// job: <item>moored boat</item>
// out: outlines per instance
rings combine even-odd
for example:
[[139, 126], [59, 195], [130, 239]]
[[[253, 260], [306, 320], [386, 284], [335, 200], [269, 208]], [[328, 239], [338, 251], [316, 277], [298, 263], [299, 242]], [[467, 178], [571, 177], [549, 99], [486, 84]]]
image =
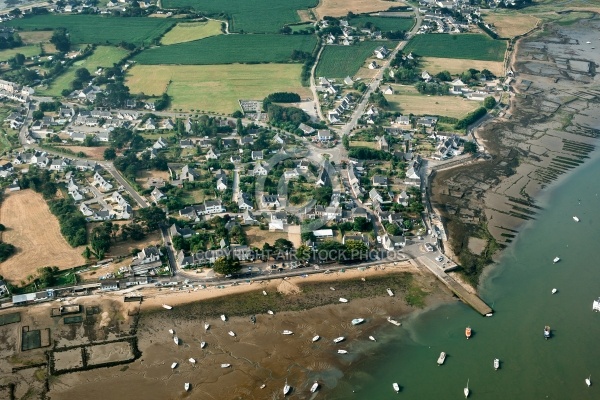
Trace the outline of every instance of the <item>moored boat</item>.
[[487, 317], [492, 317], [493, 315], [493, 313], [488, 313], [484, 315]]
[[551, 292], [553, 294], [555, 294], [557, 291], [556, 287], [555, 289], [554, 287]]
[[316, 392], [319, 387], [319, 385], [318, 381], [315, 381], [313, 385], [311, 386], [310, 391], [312, 393]]
[[334, 343], [338, 343], [344, 341], [345, 339], [345, 337], [338, 337], [333, 340]]
[[585, 382], [588, 387], [592, 386], [591, 385], [591, 374], [589, 377], [585, 379]]
[[348, 352], [347, 350], [343, 350], [341, 349], [337, 351], [339, 354], [347, 354]]
[[369, 338], [370, 340], [375, 342], [376, 341], [375, 337], [371, 336], [369, 336]]
[[335, 291], [336, 289], [332, 287], [330, 287], [331, 292], [332, 291]]
[[351, 321], [352, 325], [358, 325], [364, 322], [365, 320], [362, 318], [356, 318]]
[[232, 365], [228, 363], [223, 363], [222, 365], [221, 363], [221, 368], [228, 368]]
[[576, 222], [579, 222], [580, 221], [578, 217], [577, 216], [573, 216], [573, 220]]
[[206, 331], [210, 328], [210, 324], [206, 323], [204, 325], [205, 332]]
[[266, 384], [262, 384], [260, 387], [260, 389], [264, 389], [266, 386]]
[[391, 297], [395, 296], [394, 295], [393, 291], [389, 288], [386, 289], [386, 290], [389, 296]]
[[495, 360], [494, 358], [493, 365], [495, 370], [498, 370], [500, 367], [500, 361], [497, 357]]
[[233, 337], [237, 336], [236, 335], [233, 331], [229, 331], [228, 334]]
[[189, 358], [189, 362], [193, 364], [197, 363], [195, 362], [197, 361], [193, 358]]
[[173, 339], [175, 344], [178, 345], [179, 345], [179, 338], [176, 336], [175, 335]]
[[189, 391], [190, 387], [190, 383], [187, 383], [187, 381], [184, 385], [184, 387], [185, 391]]
[[164, 304], [163, 304], [162, 307], [168, 310], [170, 310], [174, 307]]
[[202, 341], [200, 344], [201, 349], [202, 349], [206, 346], [206, 342]]
[[463, 392], [465, 396], [465, 398], [468, 398], [470, 392], [469, 390], [468, 383], [469, 385], [469, 381], [468, 379], [467, 385], [463, 390]]
[[225, 322], [227, 319], [226, 315], [224, 314], [223, 313], [220, 317], [223, 322]]
[[558, 256], [553, 259], [553, 263], [556, 263], [560, 261], [560, 259]]
[[550, 338], [551, 336], [551, 331], [550, 326], [545, 326], [544, 331], [544, 337], [546, 340]]
[[339, 302], [344, 303], [348, 303], [348, 300], [344, 298], [339, 298]]
[[312, 342], [316, 342], [321, 338], [319, 337], [321, 336], [317, 335], [312, 338]]
[[291, 335], [294, 333], [290, 330], [284, 330], [283, 333], [283, 335]]
[[439, 365], [443, 365], [445, 361], [446, 355], [446, 353], [445, 352], [441, 352], [439, 358], [438, 356], [437, 364]]
[[267, 314], [272, 315], [274, 315], [274, 312], [272, 310], [268, 310], [267, 313]]
[[177, 362], [173, 362], [171, 365], [171, 369], [175, 369], [178, 365], [178, 364]]
[[256, 317], [257, 316], [253, 315], [251, 317], [250, 315], [250, 320], [254, 325], [256, 322]]
[[600, 312], [600, 296], [598, 299], [593, 301], [593, 311]]
[[472, 333], [472, 331], [470, 327], [467, 327], [465, 330], [465, 335], [468, 340], [471, 337]]
[[394, 382], [392, 385], [395, 392], [398, 393], [399, 393], [400, 389], [398, 383]]
[[264, 296], [267, 296], [267, 292], [263, 290], [262, 292]]
[[395, 320], [390, 317], [389, 318], [388, 316], [387, 321], [397, 326], [401, 326], [401, 323], [400, 322]]
[[286, 380], [283, 390], [283, 392], [284, 396], [290, 393], [291, 389], [291, 387], [292, 386], [288, 385], [287, 380]]
[[173, 335], [174, 334], [174, 330], [173, 329], [169, 329], [168, 332]]

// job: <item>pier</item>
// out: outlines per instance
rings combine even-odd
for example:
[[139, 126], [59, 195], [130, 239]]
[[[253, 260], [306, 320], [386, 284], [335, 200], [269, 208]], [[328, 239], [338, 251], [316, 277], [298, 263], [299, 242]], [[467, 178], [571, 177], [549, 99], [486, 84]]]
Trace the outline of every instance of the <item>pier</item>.
[[418, 268], [424, 266], [430, 271], [452, 291], [456, 295], [464, 302], [469, 305], [482, 315], [485, 315], [493, 312], [492, 308], [487, 305], [484, 301], [475, 294], [469, 292], [460, 284], [451, 277], [438, 265], [430, 259], [424, 256], [414, 258]]

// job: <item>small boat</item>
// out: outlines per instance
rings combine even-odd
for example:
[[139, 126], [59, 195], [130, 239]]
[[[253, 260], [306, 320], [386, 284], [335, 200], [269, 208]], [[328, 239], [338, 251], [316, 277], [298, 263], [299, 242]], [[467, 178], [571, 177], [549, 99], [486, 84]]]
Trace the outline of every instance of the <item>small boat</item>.
[[398, 383], [395, 383], [395, 381], [392, 385], [395, 392], [398, 393], [399, 393], [400, 389]]
[[446, 356], [446, 353], [442, 351], [437, 361], [437, 364], [441, 366], [442, 365], [444, 364]]
[[560, 259], [558, 256], [553, 259], [553, 263], [556, 263], [560, 261]]
[[484, 315], [487, 317], [492, 317], [493, 315], [493, 313], [488, 313]]
[[262, 292], [264, 296], [267, 296], [267, 292], [263, 290]]
[[401, 323], [400, 322], [395, 320], [390, 317], [389, 318], [388, 316], [387, 321], [397, 326], [401, 326]]
[[205, 332], [206, 331], [210, 328], [210, 324], [206, 323], [204, 325]]
[[270, 315], [274, 315], [274, 312], [272, 310], [268, 310], [267, 313]]
[[339, 354], [346, 354], [349, 352], [345, 350], [341, 350], [341, 349], [337, 351]]
[[493, 365], [495, 370], [498, 370], [500, 367], [500, 361], [497, 357], [495, 360], [494, 358]]
[[206, 342], [202, 341], [200, 344], [201, 349], [205, 348], [206, 344]]
[[260, 389], [264, 389], [266, 386], [266, 384], [262, 384], [260, 387]]
[[550, 338], [551, 336], [551, 330], [549, 326], [545, 326], [544, 331], [544, 337], [546, 340]]
[[585, 382], [588, 387], [592, 386], [591, 385], [591, 374], [589, 377], [585, 379]]
[[339, 298], [339, 302], [344, 303], [348, 303], [348, 300], [344, 298]]
[[229, 331], [228, 334], [233, 337], [237, 336], [236, 335], [233, 331]]
[[344, 341], [345, 339], [345, 337], [338, 337], [333, 340], [334, 343], [338, 343]]
[[312, 342], [316, 342], [321, 338], [319, 337], [321, 336], [317, 335], [312, 338]]
[[551, 292], [553, 294], [555, 294], [557, 291], [556, 287], [555, 289], [554, 287]]
[[221, 363], [221, 368], [228, 368], [232, 365], [228, 363], [223, 363], [222, 365]]
[[318, 381], [315, 381], [313, 385], [311, 386], [310, 391], [311, 393], [315, 393], [319, 387], [319, 385]]
[[470, 327], [467, 327], [465, 330], [465, 335], [467, 339], [467, 340], [471, 337], [472, 333], [472, 331]]
[[168, 310], [170, 310], [174, 307], [164, 304], [163, 304], [162, 307]]
[[178, 364], [177, 362], [173, 362], [171, 365], [171, 369], [175, 369], [178, 365]]
[[222, 314], [224, 315], [220, 315], [222, 316], [220, 317], [223, 322], [225, 322], [227, 319], [226, 315]]
[[250, 318], [251, 322], [254, 324], [256, 323], [256, 319], [255, 315], [252, 315]]
[[593, 311], [599, 312], [600, 310], [600, 296], [598, 299], [593, 301]]
[[332, 291], [335, 291], [336, 289], [332, 287], [330, 287], [331, 292]]
[[364, 322], [365, 320], [362, 318], [356, 318], [351, 321], [352, 325], [358, 325]]
[[174, 330], [173, 329], [169, 329], [168, 332], [173, 335], [174, 334]]
[[195, 362], [197, 361], [193, 358], [189, 358], [189, 362], [193, 364], [197, 363]]
[[283, 335], [291, 335], [294, 333], [290, 330], [284, 330], [283, 333]]
[[386, 289], [386, 290], [389, 296], [391, 297], [395, 296], [394, 295], [393, 291], [389, 288]]
[[187, 381], [184, 385], [184, 387], [185, 391], [189, 391], [190, 387], [190, 383], [187, 383]]
[[175, 335], [173, 339], [175, 344], [178, 345], [179, 345], [179, 338], [176, 336]]
[[467, 385], [463, 390], [465, 397], [466, 398], [468, 398], [470, 392], [468, 387], [469, 381], [468, 379]]
[[372, 341], [376, 342], [376, 339], [372, 336], [367, 337]]
[[286, 380], [283, 390], [283, 392], [284, 396], [290, 393], [291, 389], [291, 386], [288, 385], [287, 380]]
[[576, 222], [579, 222], [580, 221], [578, 217], [577, 216], [573, 216], [573, 220]]

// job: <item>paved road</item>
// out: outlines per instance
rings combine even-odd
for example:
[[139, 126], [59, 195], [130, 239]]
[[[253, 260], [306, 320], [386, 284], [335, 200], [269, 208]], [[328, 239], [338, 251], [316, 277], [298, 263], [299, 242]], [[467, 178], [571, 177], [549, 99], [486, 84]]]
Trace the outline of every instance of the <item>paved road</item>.
[[233, 184], [233, 190], [232, 199], [233, 203], [238, 201], [239, 193], [239, 181], [240, 181], [239, 177], [239, 173], [238, 169], [234, 169]]
[[317, 55], [315, 61], [311, 70], [310, 81], [310, 88], [312, 92], [314, 101], [316, 106], [316, 110], [319, 118], [323, 121], [326, 121], [325, 117], [323, 116], [319, 100], [319, 97], [316, 88], [315, 74], [316, 68], [322, 53], [324, 49], [324, 46], [321, 46]]
[[113, 164], [109, 162], [104, 162], [100, 164], [113, 176], [113, 177], [129, 194], [138, 204], [140, 207], [144, 208], [149, 207], [149, 205], [145, 198], [139, 195], [135, 189], [123, 178], [119, 171], [115, 168]]

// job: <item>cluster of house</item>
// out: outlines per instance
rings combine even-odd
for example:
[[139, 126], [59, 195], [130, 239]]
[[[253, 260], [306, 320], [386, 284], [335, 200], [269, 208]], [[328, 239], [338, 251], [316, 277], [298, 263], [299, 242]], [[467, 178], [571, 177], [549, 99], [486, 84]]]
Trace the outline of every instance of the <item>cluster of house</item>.
[[[475, 24], [481, 21], [481, 17], [480, 8], [467, 0], [419, 0], [419, 12], [424, 13], [423, 22], [417, 34], [428, 33], [461, 33], [469, 30], [469, 25]], [[458, 22], [454, 15], [460, 15], [463, 22]]]
[[28, 103], [30, 98], [34, 93], [34, 89], [30, 87], [26, 86], [22, 86], [10, 81], [0, 80], [0, 99], [7, 99], [16, 101], [22, 103]]
[[[479, 85], [475, 88], [471, 88], [460, 79], [458, 78], [454, 79], [450, 84], [449, 93], [452, 95], [457, 95], [466, 97], [468, 99], [482, 101], [489, 96], [494, 96], [499, 92], [503, 91], [503, 87], [498, 80], [494, 80], [488, 81], [486, 77], [482, 77]], [[426, 71], [422, 74], [424, 75]]]
[[[359, 41], [363, 41], [367, 39], [376, 40], [380, 40], [384, 39], [382, 32], [374, 29], [354, 27], [350, 25], [349, 21], [342, 19], [339, 23], [342, 34], [338, 36], [334, 36], [331, 32], [323, 37], [324, 42], [329, 45], [340, 45], [349, 46]], [[329, 21], [327, 20], [322, 20], [318, 23], [321, 28], [326, 28], [330, 26]]]

